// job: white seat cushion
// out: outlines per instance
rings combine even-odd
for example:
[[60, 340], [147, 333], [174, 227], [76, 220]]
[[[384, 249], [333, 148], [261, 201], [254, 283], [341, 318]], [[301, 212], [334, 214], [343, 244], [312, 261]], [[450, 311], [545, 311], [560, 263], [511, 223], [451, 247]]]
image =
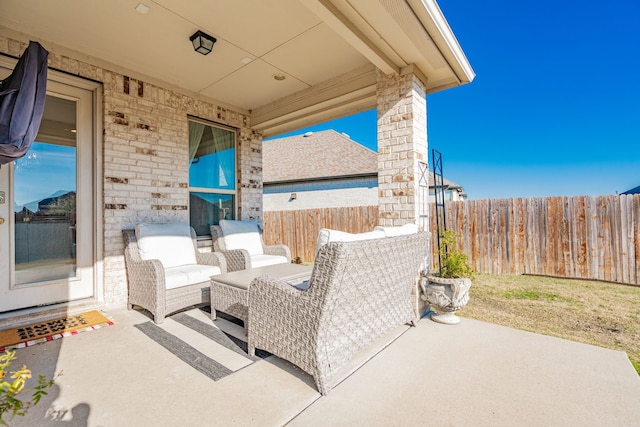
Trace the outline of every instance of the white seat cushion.
[[251, 256], [251, 264], [252, 268], [265, 267], [263, 266], [285, 263], [289, 262], [285, 256], [269, 255], [259, 254], [261, 255], [255, 255]]
[[227, 250], [246, 249], [251, 256], [256, 255], [261, 255], [264, 253], [257, 223], [255, 220], [244, 220], [240, 221], [230, 220], [220, 220], [220, 226], [222, 230], [225, 244]]
[[373, 229], [376, 230], [380, 230], [384, 232], [386, 237], [390, 237], [404, 235], [414, 234], [418, 233], [418, 226], [412, 223], [408, 223], [401, 226], [392, 227], [388, 227], [378, 226]]
[[188, 223], [170, 223], [138, 224], [134, 227], [141, 258], [144, 260], [159, 259], [165, 269], [181, 265], [192, 264], [197, 264], [195, 251], [191, 237], [190, 227]]
[[316, 253], [326, 244], [332, 242], [342, 242], [366, 240], [385, 237], [385, 233], [381, 230], [377, 230], [361, 233], [351, 233], [324, 228], [320, 230], [317, 241], [316, 249]]
[[221, 274], [221, 269], [217, 266], [194, 264], [185, 265], [177, 266], [165, 269], [165, 281], [166, 289], [171, 289], [203, 282], [209, 282], [211, 276]]

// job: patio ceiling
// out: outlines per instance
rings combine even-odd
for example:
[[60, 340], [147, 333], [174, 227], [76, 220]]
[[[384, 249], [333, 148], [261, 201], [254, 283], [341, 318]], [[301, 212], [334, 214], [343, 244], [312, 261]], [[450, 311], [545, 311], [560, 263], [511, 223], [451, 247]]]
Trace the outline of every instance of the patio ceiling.
[[[428, 93], [471, 82], [474, 73], [435, 1], [431, 0], [152, 0], [3, 0], [0, 4], [0, 30], [7, 34], [18, 33], [40, 42], [49, 50], [104, 66], [129, 76], [167, 87], [173, 87], [197, 97], [227, 106], [250, 115], [253, 127], [269, 136], [376, 107], [376, 67], [388, 74], [414, 71], [426, 80]], [[207, 57], [194, 52], [188, 37], [198, 29], [218, 38], [213, 51]], [[140, 2], [149, 8], [146, 13], [139, 13], [136, 8]], [[272, 77], [278, 73], [287, 77], [279, 82]]]

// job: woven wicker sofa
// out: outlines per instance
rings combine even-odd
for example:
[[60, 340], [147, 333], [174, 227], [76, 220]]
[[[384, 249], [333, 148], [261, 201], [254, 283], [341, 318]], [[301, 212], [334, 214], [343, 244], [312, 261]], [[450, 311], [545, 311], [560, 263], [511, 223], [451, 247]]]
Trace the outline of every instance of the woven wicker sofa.
[[415, 325], [416, 317], [413, 307], [412, 291], [416, 286], [419, 271], [428, 253], [429, 232], [346, 242], [330, 242], [321, 247], [318, 251], [307, 290], [299, 290], [283, 281], [264, 276], [252, 281], [249, 291], [248, 349], [251, 356], [257, 347], [291, 362], [314, 377], [319, 392], [324, 395], [330, 392], [335, 374], [360, 352], [368, 347], [378, 338], [400, 325], [407, 323]]
[[200, 253], [197, 248], [194, 230], [185, 223], [173, 223], [171, 224], [137, 224], [135, 230], [127, 229], [123, 231], [125, 249], [124, 253], [128, 282], [128, 308], [132, 309], [135, 304], [151, 312], [155, 323], [161, 324], [166, 316], [174, 312], [196, 305], [207, 305], [211, 304], [210, 291], [210, 276], [227, 272], [225, 257], [219, 253], [213, 252]]

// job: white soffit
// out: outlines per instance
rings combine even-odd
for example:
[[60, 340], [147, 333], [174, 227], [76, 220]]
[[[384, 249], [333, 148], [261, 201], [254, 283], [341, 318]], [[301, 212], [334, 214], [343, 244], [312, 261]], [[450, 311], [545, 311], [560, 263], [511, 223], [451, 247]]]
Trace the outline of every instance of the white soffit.
[[249, 52], [252, 56], [260, 57], [322, 21], [300, 4], [298, 0], [237, 0], [233, 1], [191, 0], [182, 1], [170, 0], [152, 0], [157, 3], [192, 22], [194, 27], [198, 27], [214, 36], [227, 40], [239, 48]]
[[350, 44], [359, 52], [373, 64], [387, 74], [398, 73], [401, 67], [397, 63], [397, 58], [390, 58], [379, 46], [383, 41], [378, 37], [371, 39], [365, 32], [368, 24], [358, 19], [354, 19], [358, 14], [353, 11], [351, 5], [345, 1], [317, 0], [299, 0], [303, 3], [319, 17], [334, 31], [342, 38]]
[[[200, 92], [204, 95], [237, 105], [243, 108], [249, 109], [254, 105], [263, 105], [281, 99], [283, 93], [299, 92], [309, 86], [260, 59], [257, 59], [233, 73], [218, 81]], [[286, 76], [285, 81], [276, 81], [272, 76], [278, 72]]]
[[319, 24], [290, 41], [265, 55], [262, 59], [289, 73], [309, 85], [314, 85], [341, 74], [347, 70], [351, 70], [368, 64], [367, 59], [357, 53], [356, 51], [325, 24]]

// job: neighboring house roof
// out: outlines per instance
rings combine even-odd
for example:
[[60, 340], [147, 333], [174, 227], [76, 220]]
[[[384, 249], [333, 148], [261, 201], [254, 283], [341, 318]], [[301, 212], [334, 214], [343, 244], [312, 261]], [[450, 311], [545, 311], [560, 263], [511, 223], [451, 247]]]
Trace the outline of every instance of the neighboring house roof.
[[[263, 180], [265, 185], [278, 183], [352, 177], [377, 176], [378, 170], [378, 162], [377, 153], [352, 140], [348, 135], [332, 130], [313, 132], [282, 138], [268, 140], [263, 143]], [[444, 188], [463, 190], [461, 186], [443, 177]], [[429, 173], [428, 179], [430, 187], [433, 187], [433, 174]]]
[[323, 179], [350, 176], [376, 175], [378, 171], [377, 153], [350, 139], [348, 135], [339, 133], [334, 130], [327, 130], [271, 140], [263, 142], [263, 179], [265, 183]]
[[640, 194], [640, 186], [636, 186], [638, 187], [633, 188], [622, 193], [623, 194]]

